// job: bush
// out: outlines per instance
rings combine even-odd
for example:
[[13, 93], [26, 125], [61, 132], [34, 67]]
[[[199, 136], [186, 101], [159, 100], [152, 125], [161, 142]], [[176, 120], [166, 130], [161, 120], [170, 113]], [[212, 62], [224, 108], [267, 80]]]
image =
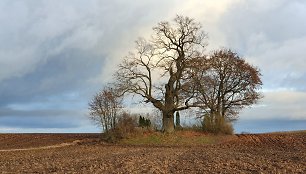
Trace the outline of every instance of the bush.
[[121, 135], [121, 138], [125, 138], [129, 136], [134, 134], [136, 132], [136, 128], [138, 124], [137, 125], [136, 117], [126, 112], [125, 111], [119, 119], [116, 127], [116, 131]]
[[225, 134], [233, 134], [234, 132], [234, 130], [232, 124], [224, 118], [223, 117], [219, 117], [217, 120], [216, 118], [211, 116], [212, 115], [205, 115], [204, 117], [203, 126], [203, 130], [207, 132], [218, 134], [218, 133]]
[[220, 131], [219, 132], [223, 134], [226, 134], [231, 135], [235, 132], [234, 131], [232, 124], [228, 122], [225, 123], [220, 127]]
[[126, 138], [133, 135], [137, 133], [137, 129], [136, 128], [138, 124], [137, 125], [136, 117], [126, 112], [123, 112], [119, 118], [115, 128], [103, 134], [102, 139], [105, 141], [109, 142], [114, 143], [124, 138]]

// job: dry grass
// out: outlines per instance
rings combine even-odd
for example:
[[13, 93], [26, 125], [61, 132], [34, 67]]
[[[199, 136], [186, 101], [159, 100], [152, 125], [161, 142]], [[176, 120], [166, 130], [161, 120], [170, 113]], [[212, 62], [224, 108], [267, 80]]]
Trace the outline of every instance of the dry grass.
[[133, 145], [156, 145], [177, 146], [195, 146], [208, 145], [217, 144], [222, 142], [231, 140], [235, 138], [237, 138], [237, 136], [233, 135], [217, 135], [209, 134], [197, 131], [193, 131], [189, 130], [190, 131], [176, 131], [175, 133], [171, 134], [166, 134], [159, 132], [145, 132], [142, 134], [138, 134], [132, 137], [127, 138], [122, 140], [119, 142], [120, 144]]

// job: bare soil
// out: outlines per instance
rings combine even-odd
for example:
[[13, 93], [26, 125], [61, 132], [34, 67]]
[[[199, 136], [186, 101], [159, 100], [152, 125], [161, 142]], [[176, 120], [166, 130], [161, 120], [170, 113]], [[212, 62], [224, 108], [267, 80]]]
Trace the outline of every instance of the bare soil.
[[0, 150], [7, 149], [16, 149], [29, 148], [47, 146], [54, 145], [62, 143], [70, 143], [77, 140], [95, 139], [99, 139], [99, 134], [94, 133], [90, 134], [91, 133], [83, 134], [59, 134], [61, 133], [56, 134], [36, 133], [28, 134], [30, 133], [20, 134], [11, 134], [7, 133], [9, 134], [0, 134]]
[[135, 145], [109, 144], [98, 141], [99, 134], [0, 134], [0, 169], [1, 173], [306, 173], [306, 131], [292, 133], [258, 134], [235, 135], [227, 141], [217, 144], [189, 146], [185, 145]]

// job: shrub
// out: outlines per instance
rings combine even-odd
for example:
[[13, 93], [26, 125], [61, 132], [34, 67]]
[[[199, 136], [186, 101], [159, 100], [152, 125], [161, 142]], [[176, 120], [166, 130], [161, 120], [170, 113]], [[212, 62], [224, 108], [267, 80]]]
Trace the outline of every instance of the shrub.
[[219, 132], [223, 134], [227, 134], [231, 135], [235, 132], [234, 131], [232, 124], [228, 122], [226, 122], [220, 127], [220, 131]]
[[121, 138], [125, 138], [135, 133], [136, 132], [137, 122], [135, 116], [132, 115], [126, 112], [124, 112], [120, 118], [119, 117], [118, 123], [116, 127], [116, 131], [121, 134]]
[[126, 138], [133, 135], [137, 133], [136, 126], [137, 128], [137, 124], [136, 117], [126, 112], [123, 112], [118, 119], [118, 121], [115, 128], [114, 128], [109, 131], [102, 134], [102, 140], [112, 143], [114, 143], [124, 138]]
[[139, 127], [150, 127], [151, 125], [151, 123], [150, 119], [142, 117], [143, 116], [139, 116]]
[[234, 130], [231, 123], [224, 118], [222, 117], [212, 117], [212, 116], [208, 114], [204, 116], [203, 126], [202, 126], [204, 131], [217, 134], [219, 133], [224, 134], [233, 134], [234, 132]]

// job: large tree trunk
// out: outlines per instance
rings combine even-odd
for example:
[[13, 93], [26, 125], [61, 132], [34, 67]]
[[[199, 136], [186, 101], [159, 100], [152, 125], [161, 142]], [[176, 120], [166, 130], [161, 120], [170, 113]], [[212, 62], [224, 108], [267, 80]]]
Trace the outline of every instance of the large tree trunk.
[[175, 77], [173, 76], [173, 72], [171, 68], [170, 71], [170, 76], [171, 76], [168, 82], [165, 86], [165, 101], [164, 110], [162, 111], [163, 115], [163, 131], [167, 133], [171, 133], [174, 132], [175, 127], [174, 124], [174, 91], [173, 86]]
[[174, 113], [172, 112], [163, 112], [163, 131], [166, 133], [170, 133], [174, 132]]

